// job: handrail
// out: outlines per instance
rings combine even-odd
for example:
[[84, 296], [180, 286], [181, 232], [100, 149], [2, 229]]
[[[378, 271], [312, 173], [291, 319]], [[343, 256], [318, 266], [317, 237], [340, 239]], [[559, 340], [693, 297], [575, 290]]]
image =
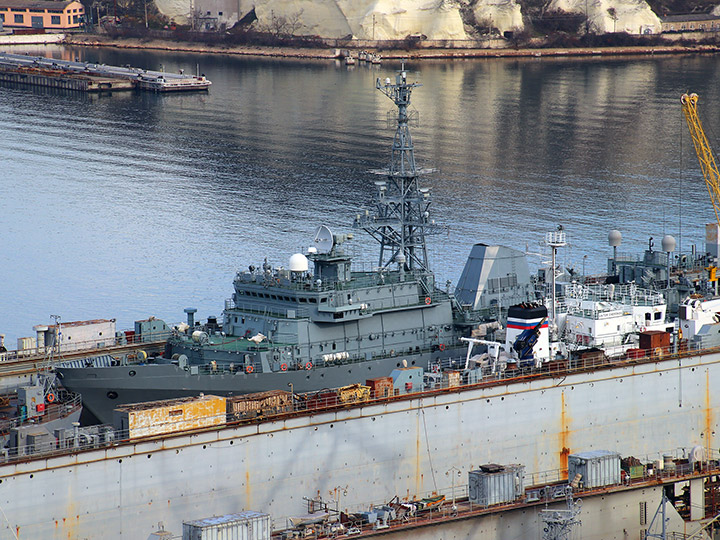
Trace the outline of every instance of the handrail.
[[105, 344], [101, 347], [97, 347], [98, 339], [79, 341], [69, 344], [64, 343], [54, 350], [52, 346], [9, 350], [0, 353], [0, 364], [8, 362], [39, 360], [53, 358], [58, 359], [65, 355], [90, 354], [110, 351], [114, 348], [135, 345], [139, 346], [144, 343], [155, 343], [167, 340], [171, 334], [171, 330], [149, 333], [134, 337], [129, 342], [122, 332], [118, 335], [103, 340]]
[[[583, 359], [578, 359], [571, 364], [553, 366], [553, 362], [548, 363], [540, 370], [514, 370], [503, 376], [487, 377], [479, 382], [468, 384], [454, 384], [448, 376], [432, 388], [400, 393], [394, 391], [388, 396], [376, 396], [371, 393], [365, 398], [351, 393], [343, 395], [341, 389], [329, 389], [303, 394], [296, 394], [289, 404], [253, 410], [239, 418], [229, 415], [219, 427], [248, 424], [300, 414], [312, 414], [405, 399], [420, 399], [450, 392], [491, 387], [497, 385], [549, 377], [565, 376], [576, 373], [614, 368], [619, 366], [634, 365], [686, 358], [691, 356], [720, 352], [720, 347], [699, 351], [684, 351], [663, 353], [662, 349], [647, 351], [647, 355], [639, 358], [623, 359], [610, 362], [604, 357]], [[131, 443], [141, 439], [130, 439], [127, 433], [117, 431], [109, 443], [113, 445], [123, 442]], [[33, 452], [31, 456], [5, 456], [5, 461], [11, 459], [25, 459], [36, 456], [39, 452]], [[540, 478], [544, 474], [546, 480], [550, 479], [551, 472], [532, 473], [533, 478]], [[99, 442], [94, 442], [89, 448], [96, 448], [104, 446]], [[40, 455], [50, 455], [54, 454], [54, 449], [50, 449], [50, 454], [41, 451]], [[178, 434], [170, 429], [163, 435]], [[105, 427], [114, 432], [110, 426]], [[713, 448], [710, 453], [716, 453]], [[77, 449], [86, 449], [82, 446]]]

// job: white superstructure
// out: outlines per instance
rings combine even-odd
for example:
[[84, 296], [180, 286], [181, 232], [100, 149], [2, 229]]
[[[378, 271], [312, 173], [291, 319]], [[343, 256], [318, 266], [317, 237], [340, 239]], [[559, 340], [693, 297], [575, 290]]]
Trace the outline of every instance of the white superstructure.
[[674, 326], [666, 322], [667, 306], [662, 294], [640, 288], [633, 284], [584, 285], [576, 283], [571, 283], [565, 287], [565, 296], [561, 303], [563, 313], [559, 316], [559, 320], [565, 323], [559, 327], [568, 343], [577, 347], [596, 347], [604, 349], [607, 354], [617, 354], [637, 345], [637, 333], [652, 330], [665, 331], [672, 330]]

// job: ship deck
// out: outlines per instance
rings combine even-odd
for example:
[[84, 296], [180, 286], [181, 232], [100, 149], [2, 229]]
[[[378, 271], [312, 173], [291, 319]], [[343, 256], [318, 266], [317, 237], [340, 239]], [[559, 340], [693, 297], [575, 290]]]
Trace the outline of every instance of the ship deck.
[[[550, 506], [565, 503], [568, 492], [567, 470], [559, 469], [529, 476], [531, 484], [525, 488], [523, 495], [517, 499], [490, 505], [474, 504], [469, 496], [469, 484], [461, 484], [444, 487], [441, 493], [446, 499], [437, 508], [389, 521], [386, 527], [351, 520], [345, 527], [352, 532], [352, 537], [365, 538], [385, 537], [394, 533], [406, 535], [416, 534], [423, 529], [436, 529], [456, 523], [496, 515], [507, 515], [516, 510], [530, 510], [537, 512]], [[699, 504], [693, 501], [693, 505], [702, 506], [702, 518], [715, 516], [720, 508], [718, 498], [720, 487], [714, 479], [720, 476], [720, 462], [718, 453], [714, 452], [713, 459], [693, 465], [683, 458], [674, 470], [662, 470], [652, 474], [645, 473], [635, 478], [625, 474], [621, 483], [586, 488], [577, 486], [571, 490], [573, 499], [581, 498], [584, 502], [593, 497], [611, 498], [617, 494], [699, 480], [711, 480], [707, 487], [712, 493]], [[317, 539], [336, 538], [337, 534], [327, 523], [325, 527], [312, 525], [308, 527], [299, 527], [294, 532], [302, 535], [309, 527]], [[680, 500], [677, 509], [683, 519], [690, 520], [690, 503]], [[361, 511], [382, 503], [368, 501], [354, 506], [350, 511]], [[272, 540], [282, 540], [288, 536], [288, 529], [273, 530]], [[328, 505], [329, 515], [340, 518]], [[659, 452], [656, 457], [661, 458], [665, 453]], [[397, 499], [400, 505], [408, 501]], [[431, 492], [428, 496], [438, 495], [438, 492]], [[649, 513], [655, 509], [649, 508]]]
[[[510, 387], [512, 385], [525, 385], [543, 381], [564, 380], [569, 377], [589, 373], [600, 373], [621, 368], [640, 368], [644, 366], [661, 363], [666, 366], [677, 362], [678, 367], [682, 366], [682, 359], [696, 358], [720, 353], [720, 346], [699, 350], [685, 350], [673, 352], [658, 350], [647, 351], [645, 356], [628, 358], [624, 357], [612, 359], [597, 355], [570, 361], [566, 360], [552, 362], [545, 364], [542, 370], [509, 370], [503, 375], [496, 375], [471, 384], [439, 383], [432, 388], [382, 397], [371, 396], [370, 398], [351, 402], [339, 402], [336, 396], [320, 395], [316, 392], [310, 392], [305, 395], [297, 394], [290, 407], [263, 413], [261, 416], [237, 419], [223, 423], [222, 427], [202, 428], [196, 432], [213, 431], [227, 427], [253, 425], [259, 425], [266, 422], [283, 422], [295, 418], [311, 417], [320, 413], [334, 413], [376, 405], [422, 400], [435, 400], [442, 395]], [[140, 440], [162, 439], [172, 434], [131, 440], [119, 433], [111, 441], [94, 443], [86, 446], [80, 445], [72, 449], [72, 453], [85, 449], [89, 450], [108, 446], [113, 447], [125, 444], [135, 444]], [[219, 364], [208, 364], [200, 367], [198, 373], [217, 375], [224, 373], [233, 374], [238, 370]], [[43, 457], [67, 454], [71, 450], [63, 449], [35, 453], [35, 457]], [[20, 456], [0, 456], [0, 463], [11, 461], [25, 461], [34, 457]], [[658, 371], [662, 368], [658, 367], [648, 371]]]

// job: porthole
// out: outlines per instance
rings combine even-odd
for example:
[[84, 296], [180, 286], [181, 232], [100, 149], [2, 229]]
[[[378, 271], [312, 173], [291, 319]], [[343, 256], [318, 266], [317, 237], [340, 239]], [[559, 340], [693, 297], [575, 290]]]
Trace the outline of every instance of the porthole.
[[114, 391], [109, 391], [108, 390], [107, 395], [108, 398], [113, 400], [118, 398], [118, 393]]
[[136, 371], [134, 370], [130, 370], [129, 372], [129, 376], [132, 377], [134, 377], [136, 375]]

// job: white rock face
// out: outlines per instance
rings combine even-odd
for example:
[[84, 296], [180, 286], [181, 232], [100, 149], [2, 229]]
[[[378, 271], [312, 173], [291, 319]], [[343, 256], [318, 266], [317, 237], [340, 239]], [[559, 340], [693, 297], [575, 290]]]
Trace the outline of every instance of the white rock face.
[[524, 26], [520, 5], [513, 0], [482, 0], [476, 4], [473, 10], [477, 22], [486, 21], [490, 21], [491, 25], [496, 28], [502, 33], [506, 31], [521, 30]]
[[[255, 24], [260, 28], [277, 28], [282, 21], [296, 35], [312, 35], [329, 38], [353, 37], [358, 39], [391, 40], [403, 39], [410, 35], [423, 35], [432, 40], [462, 40], [470, 38], [463, 23], [460, 7], [471, 6], [477, 22], [487, 22], [501, 32], [524, 29], [520, 5], [514, 0], [390, 0], [155, 0], [160, 12], [181, 24], [188, 24], [192, 10], [199, 16], [201, 25], [208, 27], [232, 26], [254, 8], [258, 19]], [[635, 34], [647, 31], [660, 32], [660, 20], [652, 11], [644, 0], [587, 0], [587, 11], [593, 30], [597, 32], [624, 31]], [[551, 0], [550, 8], [584, 14], [586, 10], [585, 0]]]
[[[459, 39], [469, 39], [460, 12], [460, 6], [468, 4], [471, 0], [155, 0], [160, 12], [181, 24], [188, 24], [192, 9], [206, 21], [213, 21], [230, 27], [254, 8], [258, 19], [255, 24], [263, 28], [277, 27], [278, 21], [284, 20], [292, 27], [296, 35], [314, 35], [330, 38], [340, 38], [350, 35], [359, 39], [403, 39], [409, 35], [423, 35], [432, 40]], [[477, 20], [488, 20], [501, 31], [522, 27], [520, 7], [515, 0], [479, 0], [473, 8]]]
[[585, 14], [587, 9], [587, 14], [591, 30], [599, 33], [616, 32], [626, 32], [630, 34], [653, 33], [659, 33], [661, 29], [661, 20], [650, 8], [644, 0], [587, 0], [587, 8], [585, 0], [552, 0], [549, 9], [559, 9], [567, 12]]
[[173, 20], [179, 24], [188, 24], [191, 11], [191, 5], [189, 1], [183, 0], [155, 0], [155, 4], [160, 12], [162, 14]]

